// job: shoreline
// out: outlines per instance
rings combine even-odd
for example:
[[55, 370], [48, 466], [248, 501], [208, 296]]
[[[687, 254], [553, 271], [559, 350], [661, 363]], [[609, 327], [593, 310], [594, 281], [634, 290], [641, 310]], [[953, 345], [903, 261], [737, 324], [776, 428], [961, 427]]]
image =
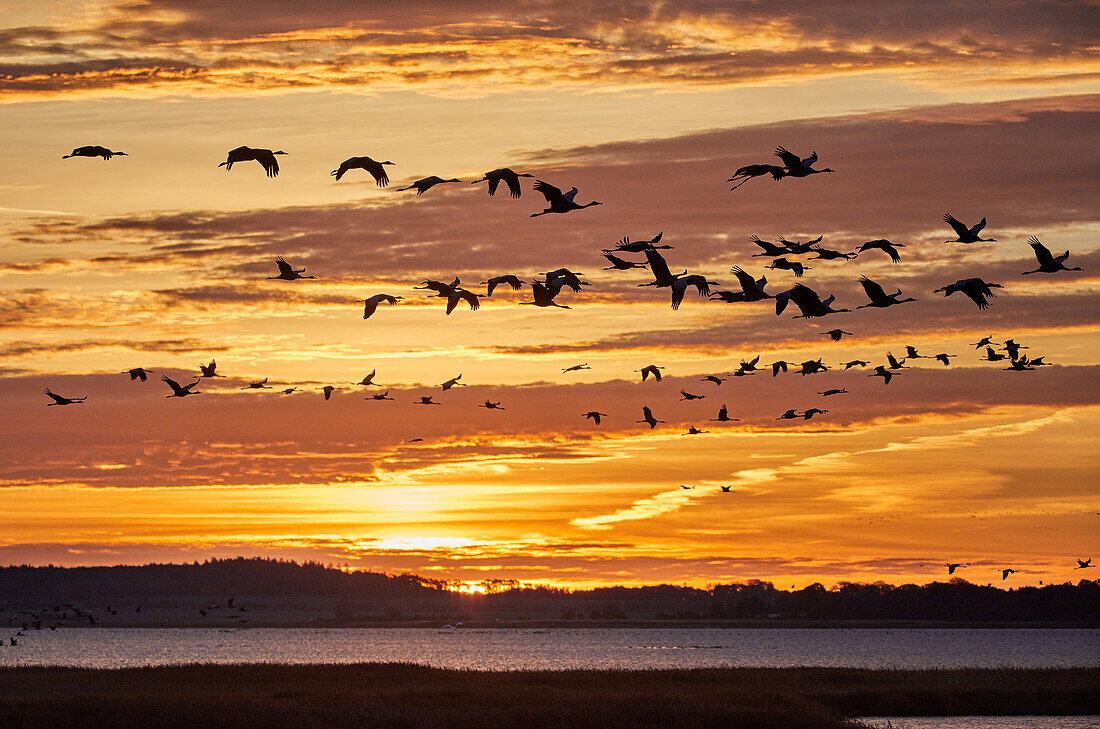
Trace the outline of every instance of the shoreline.
[[[822, 630], [1100, 630], [1100, 621], [1018, 622], [965, 622], [941, 620], [626, 620], [464, 620], [461, 630], [575, 630], [579, 629], [608, 630]], [[224, 620], [141, 621], [98, 622], [94, 625], [57, 626], [57, 630], [172, 629], [192, 630], [200, 628], [249, 630], [259, 628], [267, 629], [328, 630], [395, 629], [443, 629], [441, 620], [387, 620], [365, 621], [313, 620], [259, 620], [248, 622]]]
[[[490, 620], [466, 619], [459, 615], [463, 623], [462, 630], [529, 629], [545, 630], [610, 629], [821, 629], [833, 630], [854, 629], [892, 629], [905, 630], [962, 629], [1100, 630], [1100, 621], [1004, 621], [1000, 622], [885, 620], [772, 620], [760, 619], [738, 620], [713, 619], [671, 620], [622, 619], [618, 620]], [[102, 618], [94, 625], [57, 625], [56, 630], [71, 629], [95, 630], [114, 629], [195, 629], [199, 628], [270, 629], [440, 629], [449, 621], [445, 618], [435, 619], [358, 621], [351, 620], [266, 618], [262, 615], [251, 614], [247, 622], [209, 618], [204, 620], [182, 619], [178, 621], [160, 620], [127, 620], [109, 621]], [[35, 631], [29, 627], [24, 632]]]
[[182, 665], [128, 669], [0, 668], [0, 714], [11, 729], [78, 726], [88, 729], [123, 726], [194, 727], [348, 727], [377, 726], [509, 729], [513, 727], [632, 727], [801, 727], [805, 729], [838, 729], [861, 726], [851, 719], [862, 716], [1067, 715], [1100, 715], [1100, 668], [895, 670], [816, 668], [750, 668], [665, 670], [484, 671], [440, 669], [402, 663]]

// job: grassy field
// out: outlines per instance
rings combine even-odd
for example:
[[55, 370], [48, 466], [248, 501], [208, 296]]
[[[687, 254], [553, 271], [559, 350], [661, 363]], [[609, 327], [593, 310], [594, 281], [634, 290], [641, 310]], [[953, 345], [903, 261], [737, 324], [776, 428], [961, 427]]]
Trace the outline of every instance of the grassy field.
[[113, 670], [42, 668], [0, 669], [0, 725], [10, 729], [73, 727], [235, 728], [394, 727], [486, 729], [642, 729], [664, 727], [771, 729], [837, 729], [854, 726], [845, 717], [876, 715], [1100, 714], [1100, 669], [887, 671], [844, 669], [724, 669], [642, 671], [484, 672], [444, 670], [405, 664], [318, 665], [262, 665], [186, 666]]

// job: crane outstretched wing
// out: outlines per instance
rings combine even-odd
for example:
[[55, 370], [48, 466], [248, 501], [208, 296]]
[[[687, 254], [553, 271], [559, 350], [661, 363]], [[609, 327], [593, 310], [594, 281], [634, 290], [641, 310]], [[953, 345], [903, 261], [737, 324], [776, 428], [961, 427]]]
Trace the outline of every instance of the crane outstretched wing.
[[945, 213], [942, 219], [946, 222], [953, 228], [960, 237], [966, 236], [970, 233], [970, 229], [952, 215], [949, 213]]
[[536, 180], [534, 187], [534, 189], [545, 197], [548, 203], [553, 203], [554, 201], [563, 199], [562, 191], [558, 188], [550, 184], [540, 180]]

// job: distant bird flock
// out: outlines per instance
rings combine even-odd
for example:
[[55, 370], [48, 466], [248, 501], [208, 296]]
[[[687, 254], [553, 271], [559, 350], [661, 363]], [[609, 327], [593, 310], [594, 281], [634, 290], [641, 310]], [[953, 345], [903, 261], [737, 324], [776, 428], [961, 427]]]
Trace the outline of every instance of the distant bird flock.
[[[811, 261], [850, 261], [877, 252], [900, 265], [902, 244], [883, 239], [865, 241], [849, 252], [822, 247], [822, 237], [804, 242], [783, 238], [768, 242], [753, 234], [749, 240], [759, 250], [751, 256], [772, 259], [765, 269], [791, 272], [797, 281], [787, 290], [767, 294], [768, 277], [757, 277], [737, 264], [730, 269], [737, 286], [728, 290], [701, 274], [673, 273], [662, 251], [672, 249], [659, 233], [649, 240], [633, 241], [626, 237], [601, 252], [609, 264], [604, 270], [628, 272], [646, 268], [654, 279], [637, 286], [669, 289], [671, 308], [677, 311], [690, 291], [701, 298], [732, 305], [774, 300], [775, 315], [782, 315], [789, 305], [798, 311], [794, 318], [812, 319], [852, 311], [837, 306], [835, 294], [822, 295], [800, 281], [812, 267], [795, 258], [806, 256]], [[505, 274], [483, 280], [484, 295], [463, 287], [458, 276], [449, 283], [428, 279], [413, 287], [445, 300], [446, 316], [462, 305], [477, 312], [482, 297], [492, 297], [500, 288], [519, 292], [526, 282], [519, 275]], [[777, 182], [835, 172], [830, 168], [817, 168], [818, 153], [802, 158], [779, 145], [774, 153], [782, 164], [745, 164], [729, 177], [733, 191], [756, 177], [770, 177]], [[581, 273], [562, 267], [528, 281], [532, 300], [518, 303], [545, 308], [572, 308], [555, 300], [565, 288], [579, 295], [589, 283]], [[1005, 362], [1007, 371], [1030, 371], [1052, 363], [1020, 353], [1027, 347], [1009, 338], [1001, 345], [988, 336], [971, 345], [985, 354], [981, 361]], [[770, 367], [772, 378], [793, 368], [803, 377], [833, 369], [820, 358], [799, 363], [777, 361], [758, 368], [760, 356], [742, 362], [735, 372], [705, 375], [701, 380], [719, 387], [729, 377], [745, 377]], [[948, 297], [960, 292], [981, 311], [989, 308], [1002, 284], [968, 276], [933, 290]], [[602, 204], [598, 201], [577, 203], [578, 187], [566, 191], [537, 179], [532, 188], [546, 199], [546, 208], [530, 215], [565, 214]], [[948, 367], [957, 354], [923, 355], [910, 345], [901, 359], [888, 352], [883, 363], [874, 366], [868, 377], [879, 377], [887, 386], [912, 359], [933, 359]], [[270, 179], [279, 176], [278, 156], [287, 152], [241, 146], [228, 152], [224, 166], [228, 173], [237, 162], [257, 161]], [[862, 275], [858, 280], [869, 300], [855, 309], [892, 307], [918, 301], [896, 288], [892, 294], [880, 283]], [[352, 170], [365, 170], [381, 188], [390, 183], [386, 168], [395, 163], [359, 156], [345, 160], [331, 174], [337, 182]], [[1028, 239], [1039, 267], [1021, 275], [1082, 271], [1065, 265], [1070, 251], [1056, 256], [1034, 235]], [[469, 184], [486, 183], [491, 197], [503, 182], [514, 200], [522, 197], [521, 179], [535, 176], [500, 167]], [[980, 237], [987, 224], [985, 217], [971, 227], [946, 212], [942, 218], [957, 236], [944, 243], [973, 244], [994, 243], [996, 239]], [[181, 398], [202, 393], [194, 388], [205, 378], [221, 377], [214, 361], [199, 366], [199, 377], [187, 385], [163, 375], [161, 379], [171, 391], [166, 397]], [[379, 292], [364, 299], [363, 320], [375, 316], [380, 306], [397, 307], [405, 297]], [[289, 281], [317, 278], [276, 256], [277, 274], [267, 279]], [[62, 157], [99, 157], [105, 161], [126, 154], [99, 146], [83, 146]], [[397, 190], [415, 190], [419, 197], [440, 184], [463, 182], [429, 175]], [[828, 408], [786, 409], [775, 420], [808, 420], [829, 414]], [[66, 397], [45, 389], [49, 406], [84, 404], [88, 396]], [[651, 364], [639, 369], [641, 382], [662, 380], [662, 367]], [[665, 421], [657, 418], [649, 406], [642, 405], [640, 423], [654, 429]], [[834, 342], [856, 335], [839, 327], [821, 333]], [[591, 409], [579, 414], [597, 426], [610, 415]], [[724, 403], [710, 422], [737, 422]], [[152, 371], [139, 367], [124, 372], [133, 380], [144, 382]], [[844, 370], [870, 367], [869, 361], [853, 360], [836, 365]], [[438, 385], [444, 392], [463, 384], [460, 375]], [[486, 399], [478, 408], [506, 411], [501, 402]], [[680, 401], [701, 400], [707, 396], [682, 389]], [[432, 396], [419, 396], [412, 405], [439, 406]], [[819, 391], [821, 398], [849, 393], [844, 387]], [[244, 389], [270, 389], [267, 378], [249, 383]], [[377, 387], [374, 370], [355, 385]], [[393, 400], [387, 391], [366, 396], [371, 401]], [[562, 368], [562, 374], [591, 368], [585, 363]], [[328, 384], [320, 390], [327, 401], [338, 388]], [[947, 563], [948, 575], [969, 564]], [[701, 435], [709, 432], [692, 426], [683, 435]], [[1091, 560], [1079, 561], [1077, 569], [1092, 567]], [[1003, 568], [1002, 581], [1017, 570]], [[298, 389], [292, 386], [280, 392], [291, 395]]]

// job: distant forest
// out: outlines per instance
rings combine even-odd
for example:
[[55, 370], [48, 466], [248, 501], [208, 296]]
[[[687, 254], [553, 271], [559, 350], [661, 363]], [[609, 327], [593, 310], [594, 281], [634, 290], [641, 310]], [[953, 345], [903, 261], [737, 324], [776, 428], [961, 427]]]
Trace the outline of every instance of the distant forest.
[[173, 611], [191, 616], [231, 606], [236, 621], [271, 622], [288, 613], [320, 623], [453, 619], [472, 621], [570, 620], [575, 621], [735, 619], [835, 621], [848, 620], [1100, 623], [1100, 582], [1093, 580], [1038, 587], [1008, 588], [977, 585], [958, 579], [921, 586], [841, 583], [829, 589], [818, 583], [791, 592], [760, 581], [719, 585], [706, 589], [669, 585], [568, 590], [525, 586], [506, 581], [488, 581], [485, 594], [459, 593], [445, 583], [408, 574], [391, 575], [282, 560], [240, 558], [181, 564], [74, 568], [18, 566], [0, 568], [0, 616], [10, 617], [23, 610], [44, 610], [53, 614], [99, 615], [98, 624], [121, 623], [107, 616], [168, 615]]

